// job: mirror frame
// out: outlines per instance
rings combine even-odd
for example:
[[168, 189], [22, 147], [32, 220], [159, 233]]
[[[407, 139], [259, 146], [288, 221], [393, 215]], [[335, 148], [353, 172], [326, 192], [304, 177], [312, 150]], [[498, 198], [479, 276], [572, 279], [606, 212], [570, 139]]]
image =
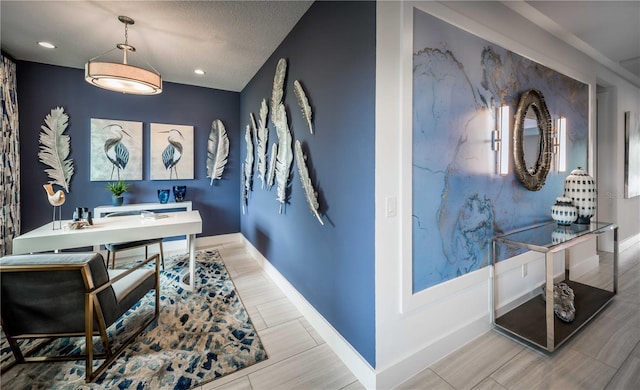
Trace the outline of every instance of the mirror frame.
[[[536, 89], [529, 89], [520, 98], [515, 116], [514, 132], [513, 136], [514, 146], [514, 155], [515, 171], [519, 179], [528, 190], [535, 191], [539, 190], [544, 186], [547, 175], [550, 170], [551, 160], [551, 139], [552, 123], [550, 115], [543, 96], [542, 92]], [[538, 128], [540, 133], [540, 142], [539, 153], [533, 173], [529, 172], [524, 156], [524, 122], [528, 108], [532, 108], [536, 115]]]

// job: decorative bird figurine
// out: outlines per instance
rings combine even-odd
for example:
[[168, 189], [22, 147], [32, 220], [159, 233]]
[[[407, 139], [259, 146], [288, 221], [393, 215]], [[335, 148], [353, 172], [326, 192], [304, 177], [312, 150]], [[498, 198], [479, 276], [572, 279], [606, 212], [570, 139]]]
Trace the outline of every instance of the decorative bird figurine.
[[176, 167], [182, 156], [183, 152], [183, 148], [182, 144], [175, 140], [179, 137], [183, 139], [184, 138], [180, 131], [176, 129], [172, 129], [163, 133], [170, 133], [167, 139], [169, 144], [162, 152], [162, 159], [165, 169], [169, 170], [170, 174], [169, 180], [173, 178], [173, 173], [175, 173], [175, 179], [179, 179], [178, 178]]
[[129, 159], [129, 153], [125, 145], [121, 142], [124, 134], [131, 137], [119, 124], [111, 124], [104, 127], [105, 131], [107, 129], [111, 131], [115, 136], [106, 140], [104, 144], [104, 151], [108, 160], [112, 163], [112, 169], [110, 178], [113, 179], [113, 173], [117, 168], [117, 180], [120, 180], [120, 170], [125, 168]]
[[63, 191], [62, 190], [58, 190], [58, 191], [54, 193], [52, 184], [46, 184], [42, 186], [44, 187], [44, 188], [47, 193], [48, 200], [51, 205], [55, 207], [56, 206], [60, 206], [65, 203], [66, 197]]

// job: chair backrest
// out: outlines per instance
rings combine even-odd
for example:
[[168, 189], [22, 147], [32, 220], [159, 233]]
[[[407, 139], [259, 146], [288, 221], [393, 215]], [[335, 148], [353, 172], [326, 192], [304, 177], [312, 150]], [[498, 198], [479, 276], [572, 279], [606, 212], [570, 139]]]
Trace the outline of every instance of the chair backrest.
[[[7, 256], [0, 259], [0, 297], [2, 302], [0, 312], [5, 332], [10, 335], [77, 333], [84, 333], [85, 294], [110, 280], [102, 255], [98, 253], [46, 253], [42, 254]], [[103, 311], [113, 311], [117, 306], [115, 293], [112, 288], [107, 288], [98, 295], [98, 300]]]

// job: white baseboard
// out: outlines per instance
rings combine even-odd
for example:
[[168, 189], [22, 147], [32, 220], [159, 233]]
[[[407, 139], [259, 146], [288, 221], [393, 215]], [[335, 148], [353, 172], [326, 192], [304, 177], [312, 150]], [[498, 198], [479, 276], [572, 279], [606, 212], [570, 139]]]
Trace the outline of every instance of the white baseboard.
[[375, 371], [369, 364], [342, 336], [289, 282], [251, 243], [242, 236], [248, 253], [259, 263], [265, 272], [301, 313], [326, 342], [327, 344], [358, 379], [362, 385], [369, 389], [376, 389], [376, 375]]
[[400, 361], [382, 371], [378, 372], [376, 379], [376, 388], [381, 389], [391, 389], [410, 379], [418, 373], [426, 368], [431, 366], [448, 355], [489, 331], [492, 327], [488, 314], [459, 327], [428, 345], [406, 357]]

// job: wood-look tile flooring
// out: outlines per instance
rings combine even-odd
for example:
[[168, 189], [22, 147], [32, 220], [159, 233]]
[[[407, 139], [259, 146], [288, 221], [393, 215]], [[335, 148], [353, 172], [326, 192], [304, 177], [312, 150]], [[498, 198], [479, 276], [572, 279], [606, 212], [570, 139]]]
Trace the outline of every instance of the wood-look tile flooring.
[[[488, 332], [400, 385], [397, 389], [563, 389], [640, 390], [640, 243], [620, 254], [619, 285], [618, 294], [607, 308], [575, 337], [550, 356], [537, 352], [493, 331]], [[364, 388], [260, 267], [246, 252], [241, 244], [217, 246], [239, 294], [269, 355], [269, 359], [197, 388], [201, 390], [223, 389], [270, 390], [303, 389], [360, 389]], [[601, 258], [601, 269], [582, 277], [580, 281], [609, 288], [612, 257], [605, 254]]]

